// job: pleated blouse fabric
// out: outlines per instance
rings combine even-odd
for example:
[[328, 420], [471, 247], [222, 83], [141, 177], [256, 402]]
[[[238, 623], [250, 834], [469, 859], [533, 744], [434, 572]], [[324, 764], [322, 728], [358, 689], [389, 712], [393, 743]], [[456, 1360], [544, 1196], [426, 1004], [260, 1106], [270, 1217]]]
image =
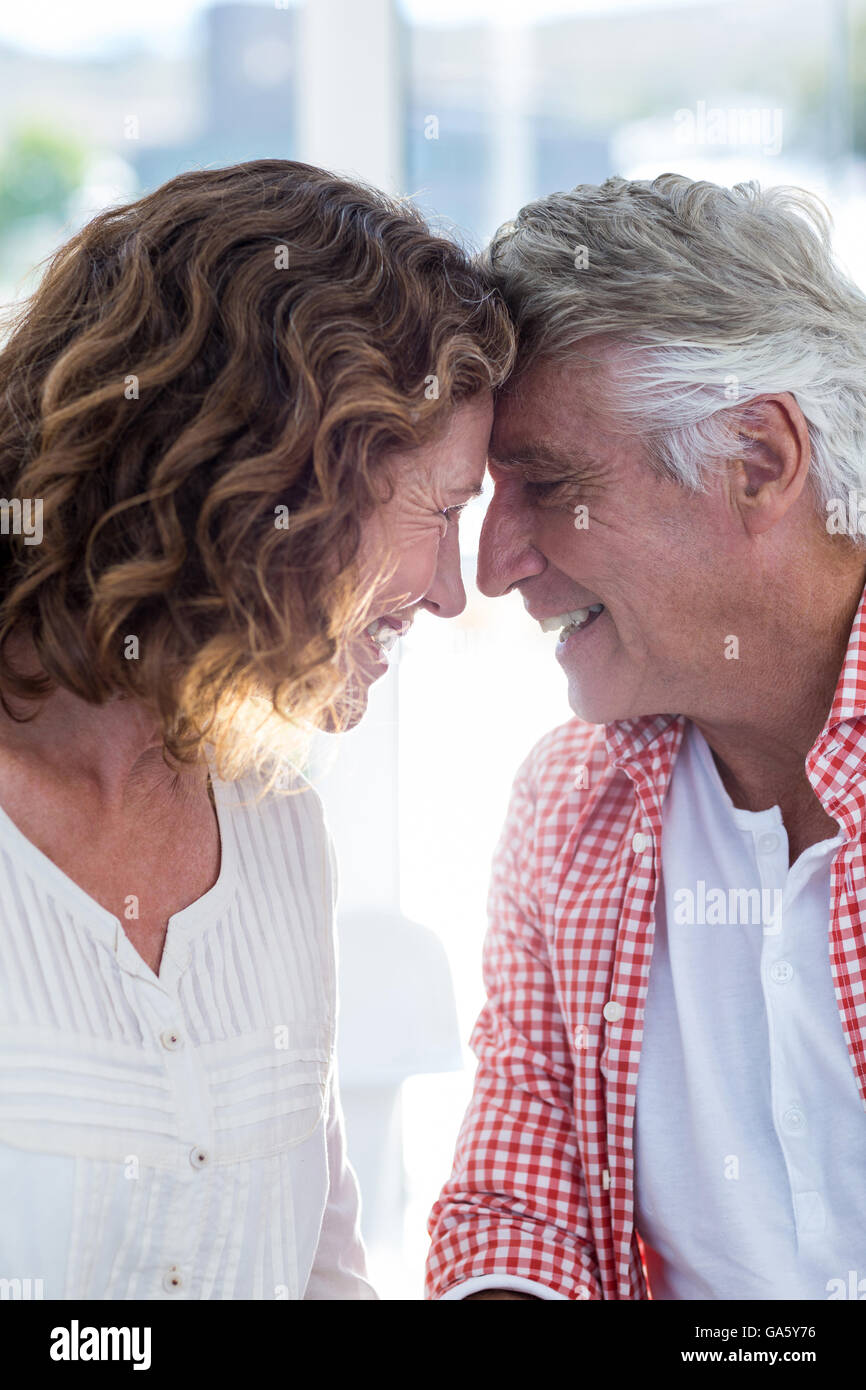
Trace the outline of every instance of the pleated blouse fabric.
[[133, 948], [120, 921], [75, 884], [0, 812], [0, 1294], [59, 1299], [376, 1299], [365, 1270], [356, 1179], [346, 1157], [335, 1064], [336, 967], [334, 929], [335, 869], [319, 797], [299, 776], [296, 793], [256, 799], [257, 782], [222, 783], [211, 770], [222, 845], [218, 880], [203, 897], [170, 919], [158, 978]]

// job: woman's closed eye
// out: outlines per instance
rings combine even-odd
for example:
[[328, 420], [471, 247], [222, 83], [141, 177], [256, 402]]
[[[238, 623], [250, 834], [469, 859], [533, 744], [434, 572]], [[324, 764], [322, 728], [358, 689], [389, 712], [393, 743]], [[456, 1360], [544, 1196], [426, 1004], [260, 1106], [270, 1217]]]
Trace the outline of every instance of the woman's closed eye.
[[452, 505], [443, 509], [437, 509], [435, 516], [445, 523], [442, 529], [442, 536], [446, 534], [448, 527], [448, 523], [451, 521], [457, 522], [462, 512], [469, 503], [465, 502], [464, 503]]

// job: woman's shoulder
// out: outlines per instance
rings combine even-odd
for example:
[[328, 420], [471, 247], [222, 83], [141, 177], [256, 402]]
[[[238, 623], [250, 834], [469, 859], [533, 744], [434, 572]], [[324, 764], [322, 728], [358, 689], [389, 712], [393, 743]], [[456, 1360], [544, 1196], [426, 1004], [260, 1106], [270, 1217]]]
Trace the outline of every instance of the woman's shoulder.
[[251, 858], [265, 860], [273, 872], [318, 879], [322, 874], [328, 883], [327, 897], [333, 902], [335, 870], [333, 846], [322, 799], [314, 785], [298, 766], [287, 761], [280, 764], [275, 776], [250, 771], [231, 783], [222, 782], [211, 773], [221, 809], [229, 811], [235, 839], [243, 842]]
[[219, 784], [223, 799], [234, 805], [239, 813], [251, 819], [264, 818], [270, 821], [293, 826], [320, 837], [327, 837], [324, 806], [319, 792], [301, 769], [292, 763], [283, 762], [274, 775], [249, 771], [231, 783], [221, 782], [216, 778], [212, 779]]

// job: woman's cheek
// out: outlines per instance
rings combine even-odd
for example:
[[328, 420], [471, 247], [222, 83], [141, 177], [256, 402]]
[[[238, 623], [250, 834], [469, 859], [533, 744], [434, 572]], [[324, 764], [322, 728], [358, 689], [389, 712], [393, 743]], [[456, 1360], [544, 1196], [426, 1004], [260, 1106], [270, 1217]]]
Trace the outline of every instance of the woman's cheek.
[[[455, 548], [449, 542], [450, 537], [444, 538], [436, 534], [425, 551], [423, 573], [419, 575], [419, 583], [424, 585], [421, 594], [421, 598], [432, 588], [438, 572], [443, 565], [448, 563], [450, 552]], [[459, 549], [457, 553], [459, 565]]]
[[424, 537], [417, 537], [411, 549], [404, 553], [394, 586], [404, 603], [411, 604], [419, 602], [433, 585], [441, 552], [440, 539], [437, 532], [432, 533], [428, 532]]

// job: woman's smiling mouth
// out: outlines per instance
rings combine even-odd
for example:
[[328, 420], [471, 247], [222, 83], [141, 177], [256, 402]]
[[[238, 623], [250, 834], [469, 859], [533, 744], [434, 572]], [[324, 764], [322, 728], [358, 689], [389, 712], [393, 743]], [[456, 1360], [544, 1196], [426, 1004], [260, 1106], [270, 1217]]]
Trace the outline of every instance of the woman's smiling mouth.
[[385, 665], [389, 664], [390, 655], [398, 640], [407, 633], [412, 622], [387, 615], [375, 620], [365, 628], [364, 634], [369, 640], [378, 660]]

